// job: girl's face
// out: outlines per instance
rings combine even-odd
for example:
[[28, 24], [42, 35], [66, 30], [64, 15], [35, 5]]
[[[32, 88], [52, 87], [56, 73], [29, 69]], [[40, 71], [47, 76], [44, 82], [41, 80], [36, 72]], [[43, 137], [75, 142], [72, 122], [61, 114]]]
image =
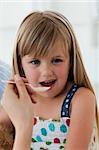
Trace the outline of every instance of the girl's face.
[[62, 41], [58, 39], [55, 43], [53, 47], [52, 47], [50, 52], [49, 52], [47, 56], [39, 57], [35, 57], [32, 55], [33, 56], [25, 55], [22, 59], [22, 65], [25, 73], [26, 79], [27, 77], [28, 82], [34, 86], [46, 87], [50, 87], [50, 89], [44, 92], [39, 92], [38, 94], [44, 97], [54, 97], [60, 93], [64, 88], [64, 87], [66, 84], [68, 76], [69, 70], [69, 57], [68, 50], [65, 50], [66, 48], [63, 41]]

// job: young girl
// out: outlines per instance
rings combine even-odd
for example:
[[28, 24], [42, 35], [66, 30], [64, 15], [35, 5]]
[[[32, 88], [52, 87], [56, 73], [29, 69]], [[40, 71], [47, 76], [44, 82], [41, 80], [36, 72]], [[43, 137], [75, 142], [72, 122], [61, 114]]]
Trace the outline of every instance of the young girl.
[[[30, 14], [24, 19], [19, 28], [16, 41], [14, 51], [13, 62], [14, 78], [8, 82], [14, 81], [15, 84], [8, 83], [3, 96], [2, 101], [2, 105], [3, 107], [1, 111], [4, 117], [8, 119], [7, 114], [15, 128], [15, 136], [13, 148], [15, 150], [30, 150], [30, 146], [32, 150], [57, 150], [61, 149], [68, 150], [98, 150], [98, 135], [97, 130], [98, 124], [98, 117], [96, 101], [94, 92], [85, 70], [80, 53], [80, 49], [71, 25], [67, 19], [62, 15], [58, 13], [49, 11], [42, 12], [34, 12]], [[39, 87], [43, 88], [47, 87], [47, 91], [36, 91], [30, 87]]]

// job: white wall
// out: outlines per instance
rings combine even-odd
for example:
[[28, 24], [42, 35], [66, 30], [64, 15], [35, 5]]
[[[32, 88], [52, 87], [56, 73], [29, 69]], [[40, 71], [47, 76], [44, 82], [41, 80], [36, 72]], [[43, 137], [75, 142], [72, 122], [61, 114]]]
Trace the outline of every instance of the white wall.
[[54, 10], [58, 11], [62, 13], [69, 19], [73, 26], [80, 45], [82, 52], [84, 63], [86, 67], [86, 69], [89, 75], [91, 80], [94, 85], [98, 96], [99, 90], [98, 91], [99, 80], [99, 71], [98, 67], [99, 63], [99, 42], [98, 44], [99, 36], [99, 24], [97, 20], [97, 12], [96, 1], [94, 0], [78, 0], [80, 1], [74, 0], [75, 1], [69, 0], [59, 0], [55, 1], [51, 0], [42, 1], [38, 0], [35, 1], [31, 0], [32, 1], [26, 0], [19, 0], [21, 1], [15, 0], [12, 1], [10, 0], [6, 1], [0, 1], [0, 59], [11, 65], [11, 61], [14, 41], [16, 32], [18, 27], [22, 20], [30, 11], [35, 10], [45, 10], [47, 9]]
[[25, 16], [26, 15], [30, 12], [31, 9], [32, 11], [32, 2], [28, 3], [30, 2], [24, 2], [26, 3], [20, 2], [15, 2], [8, 1], [4, 2], [0, 2], [0, 59], [5, 61], [6, 63], [11, 64], [11, 60], [12, 56], [13, 46], [16, 32], [18, 27], [22, 20]]

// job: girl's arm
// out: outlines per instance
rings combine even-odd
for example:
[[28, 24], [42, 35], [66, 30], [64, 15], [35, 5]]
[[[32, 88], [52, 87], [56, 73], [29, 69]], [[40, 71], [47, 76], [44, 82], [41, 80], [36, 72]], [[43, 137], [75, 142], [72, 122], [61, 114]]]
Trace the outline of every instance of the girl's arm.
[[[9, 84], [7, 85], [3, 95], [2, 101], [2, 105], [10, 119], [13, 124], [15, 128], [15, 140], [13, 149], [16, 150], [26, 150], [30, 149], [31, 140], [33, 124], [33, 118], [34, 114], [33, 109], [33, 104], [25, 86], [25, 85], [22, 79], [17, 75], [15, 78], [16, 86], [12, 84]], [[16, 87], [16, 91], [15, 89]]]
[[93, 128], [93, 124], [95, 116], [95, 97], [93, 93], [88, 89], [84, 88], [79, 88], [74, 97], [72, 102], [72, 106], [71, 117], [70, 127], [68, 135], [67, 142], [65, 148], [67, 150], [88, 150], [88, 146], [90, 141]]
[[[31, 135], [33, 126], [30, 126], [31, 123], [30, 122], [28, 129], [27, 127], [27, 132], [26, 130], [26, 126], [25, 129], [23, 125], [23, 128], [19, 129], [21, 130], [16, 132], [16, 137], [15, 135], [15, 131], [13, 126], [8, 116], [5, 111], [2, 107], [1, 105], [0, 107], [0, 149], [6, 149], [6, 148], [10, 150], [14, 149], [17, 150], [17, 149], [20, 150], [20, 149], [25, 150], [30, 150], [31, 139]], [[15, 140], [15, 144], [14, 142]]]
[[29, 125], [26, 129], [26, 127], [21, 128], [19, 132], [19, 130], [17, 131], [16, 132], [15, 140], [13, 148], [13, 150], [30, 150], [31, 141], [32, 137], [32, 128], [34, 127]]

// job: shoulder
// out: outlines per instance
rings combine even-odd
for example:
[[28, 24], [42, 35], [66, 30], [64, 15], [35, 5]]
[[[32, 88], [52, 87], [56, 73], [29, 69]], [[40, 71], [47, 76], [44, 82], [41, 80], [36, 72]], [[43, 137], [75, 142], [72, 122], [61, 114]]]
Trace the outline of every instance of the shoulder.
[[72, 101], [71, 106], [71, 118], [72, 120], [76, 120], [77, 118], [78, 122], [80, 121], [85, 124], [86, 121], [86, 125], [90, 124], [92, 126], [95, 116], [96, 103], [96, 99], [94, 94], [93, 93], [90, 89], [84, 87], [80, 87], [75, 94]]
[[76, 106], [80, 107], [81, 106], [88, 107], [92, 107], [92, 109], [94, 105], [95, 107], [96, 99], [96, 98], [92, 91], [89, 89], [84, 87], [80, 87], [75, 94], [72, 102], [72, 106]]
[[[82, 124], [86, 122], [86, 124], [88, 124], [92, 125], [95, 117], [96, 101], [95, 95], [93, 93], [90, 89], [84, 87], [80, 87], [76, 92], [72, 100], [71, 107], [71, 119], [74, 120], [78, 119], [79, 121], [81, 120]], [[82, 120], [80, 119], [82, 118]]]
[[95, 96], [92, 91], [88, 88], [84, 87], [79, 87], [77, 91], [77, 95], [78, 93], [81, 97], [81, 95], [84, 96]]

